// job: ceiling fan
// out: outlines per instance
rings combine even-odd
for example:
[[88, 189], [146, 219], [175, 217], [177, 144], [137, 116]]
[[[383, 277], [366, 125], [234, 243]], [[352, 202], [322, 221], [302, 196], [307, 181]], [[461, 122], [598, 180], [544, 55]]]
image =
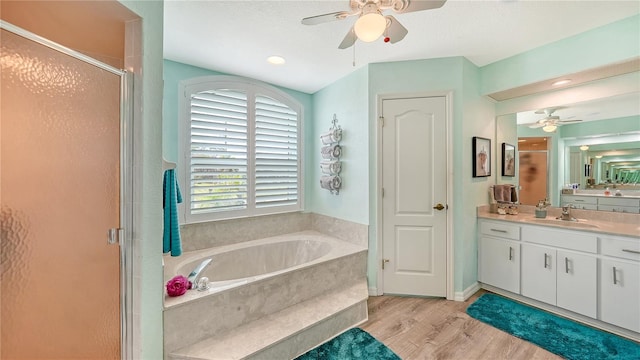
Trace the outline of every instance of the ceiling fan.
[[392, 15], [382, 15], [383, 11], [392, 10], [398, 14], [439, 8], [443, 6], [446, 0], [349, 0], [351, 11], [342, 11], [309, 17], [302, 19], [302, 24], [309, 25], [314, 25], [326, 22], [338, 20], [343, 20], [349, 17], [358, 15], [358, 19], [354, 25], [347, 34], [339, 46], [340, 50], [352, 47], [357, 39], [367, 42], [371, 42], [377, 40], [380, 36], [384, 35], [384, 41], [387, 42], [395, 43], [403, 39], [409, 31], [402, 25]]
[[544, 114], [545, 118], [539, 120], [534, 123], [524, 124], [532, 128], [538, 128], [542, 127], [545, 132], [551, 132], [555, 131], [557, 127], [566, 124], [580, 122], [583, 120], [574, 119], [568, 120], [561, 120], [559, 116], [553, 115], [554, 112], [563, 108], [559, 107], [556, 108], [551, 108], [538, 110], [534, 113], [539, 114]]

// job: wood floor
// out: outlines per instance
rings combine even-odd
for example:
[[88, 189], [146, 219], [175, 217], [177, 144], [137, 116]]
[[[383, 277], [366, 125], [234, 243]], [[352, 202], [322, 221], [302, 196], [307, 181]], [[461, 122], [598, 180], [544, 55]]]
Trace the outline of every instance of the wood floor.
[[563, 359], [531, 343], [524, 341], [470, 317], [464, 310], [485, 291], [481, 290], [465, 302], [448, 301], [443, 299], [388, 296], [370, 297], [368, 301], [369, 320], [360, 327], [385, 344], [404, 360], [417, 359], [459, 359], [463, 360], [482, 359]]

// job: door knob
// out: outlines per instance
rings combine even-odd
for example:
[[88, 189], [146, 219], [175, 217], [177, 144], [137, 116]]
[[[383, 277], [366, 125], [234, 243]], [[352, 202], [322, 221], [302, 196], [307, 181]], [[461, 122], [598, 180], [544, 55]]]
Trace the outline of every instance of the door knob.
[[440, 203], [439, 203], [432, 208], [435, 209], [436, 209], [440, 211], [446, 208], [448, 209], [448, 206], [444, 206]]

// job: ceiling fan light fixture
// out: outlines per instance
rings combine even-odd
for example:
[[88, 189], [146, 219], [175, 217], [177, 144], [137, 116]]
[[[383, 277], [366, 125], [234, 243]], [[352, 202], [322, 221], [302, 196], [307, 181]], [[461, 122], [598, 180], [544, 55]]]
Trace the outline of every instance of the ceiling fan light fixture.
[[557, 126], [552, 124], [547, 124], [541, 129], [545, 132], [554, 132], [557, 128]]
[[387, 20], [381, 14], [379, 11], [375, 11], [362, 15], [356, 22], [354, 26], [354, 30], [357, 37], [362, 41], [367, 42], [371, 42], [377, 40], [384, 32], [386, 28], [387, 24]]

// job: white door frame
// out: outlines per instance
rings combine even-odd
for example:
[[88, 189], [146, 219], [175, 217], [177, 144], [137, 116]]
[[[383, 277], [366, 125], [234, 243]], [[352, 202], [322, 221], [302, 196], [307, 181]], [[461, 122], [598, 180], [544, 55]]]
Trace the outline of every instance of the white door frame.
[[454, 299], [454, 259], [453, 236], [453, 211], [451, 211], [453, 204], [453, 178], [452, 174], [453, 168], [452, 134], [453, 112], [453, 91], [437, 91], [435, 92], [380, 94], [377, 95], [376, 132], [377, 180], [376, 195], [377, 203], [376, 208], [377, 212], [376, 219], [376, 247], [377, 251], [376, 258], [375, 273], [377, 281], [376, 291], [378, 295], [383, 295], [384, 281], [381, 275], [382, 253], [382, 162], [382, 121], [380, 121], [382, 114], [382, 104], [384, 100], [432, 97], [445, 97], [445, 103], [446, 110], [445, 121], [446, 143], [445, 147], [447, 159], [446, 180], [446, 198], [449, 209], [446, 213], [446, 297], [449, 301]]

